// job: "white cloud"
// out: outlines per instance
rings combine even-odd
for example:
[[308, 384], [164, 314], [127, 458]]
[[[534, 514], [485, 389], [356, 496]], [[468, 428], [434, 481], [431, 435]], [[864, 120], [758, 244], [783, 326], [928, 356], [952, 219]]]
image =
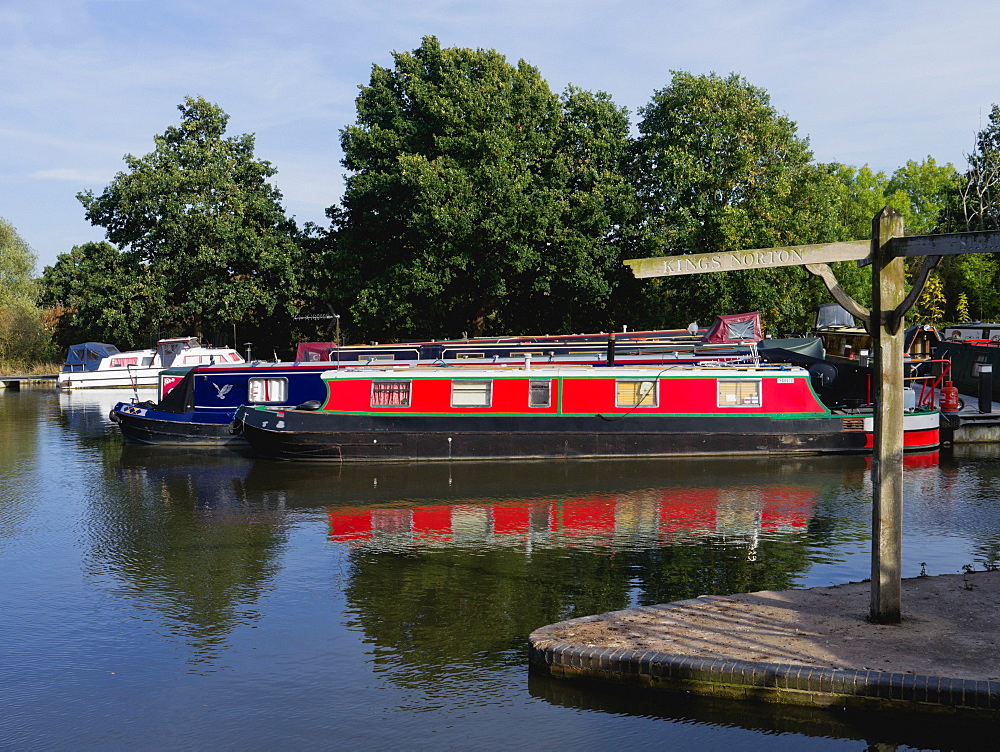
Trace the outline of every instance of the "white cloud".
[[103, 171], [91, 170], [84, 170], [69, 168], [57, 168], [59, 169], [39, 170], [30, 174], [31, 179], [61, 181], [90, 184], [104, 182], [108, 181], [112, 176]]

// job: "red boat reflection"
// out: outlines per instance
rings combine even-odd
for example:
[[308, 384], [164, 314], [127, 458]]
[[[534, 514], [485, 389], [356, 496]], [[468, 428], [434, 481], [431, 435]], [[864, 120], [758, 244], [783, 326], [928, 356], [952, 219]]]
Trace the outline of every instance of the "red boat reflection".
[[674, 488], [589, 497], [402, 507], [334, 507], [328, 509], [331, 540], [357, 545], [421, 546], [472, 543], [502, 545], [518, 545], [549, 542], [568, 546], [579, 540], [610, 546], [639, 538], [672, 540], [723, 535], [757, 535], [763, 532], [804, 530], [812, 514], [818, 489], [789, 485], [744, 488]]
[[[912, 469], [930, 467], [938, 467], [939, 463], [939, 451], [917, 454], [904, 454], [903, 459], [903, 465], [904, 469]], [[866, 457], [866, 469], [871, 469], [872, 463], [872, 457]]]

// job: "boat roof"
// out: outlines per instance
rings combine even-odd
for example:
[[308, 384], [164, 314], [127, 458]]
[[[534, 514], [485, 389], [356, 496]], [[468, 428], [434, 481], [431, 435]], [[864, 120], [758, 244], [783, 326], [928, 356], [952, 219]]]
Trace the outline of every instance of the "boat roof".
[[70, 346], [65, 363], [68, 365], [77, 365], [99, 361], [106, 357], [117, 354], [121, 352], [115, 345], [97, 342], [86, 342]]
[[683, 377], [688, 378], [724, 378], [809, 377], [808, 369], [784, 364], [740, 365], [728, 366], [724, 364], [693, 366], [689, 364], [663, 365], [640, 367], [616, 366], [612, 368], [597, 366], [501, 364], [495, 366], [481, 365], [475, 367], [390, 365], [382, 366], [348, 367], [325, 371], [320, 375], [324, 380], [378, 378], [478, 378], [485, 379], [508, 378], [591, 378], [646, 379]]
[[158, 340], [157, 345], [177, 343], [199, 342], [198, 338], [193, 336], [182, 337], [166, 338]]

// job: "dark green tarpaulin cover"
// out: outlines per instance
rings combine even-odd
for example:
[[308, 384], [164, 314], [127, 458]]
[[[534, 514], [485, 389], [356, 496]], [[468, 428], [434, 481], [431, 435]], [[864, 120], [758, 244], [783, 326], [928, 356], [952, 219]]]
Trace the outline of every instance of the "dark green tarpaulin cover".
[[762, 353], [766, 350], [787, 350], [819, 359], [825, 359], [825, 350], [820, 337], [800, 337], [796, 338], [774, 339], [765, 339], [758, 342], [758, 350]]

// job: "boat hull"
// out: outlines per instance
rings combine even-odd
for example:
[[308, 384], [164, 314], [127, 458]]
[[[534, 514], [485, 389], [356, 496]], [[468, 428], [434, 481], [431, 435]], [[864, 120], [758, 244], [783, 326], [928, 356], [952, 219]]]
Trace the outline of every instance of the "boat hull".
[[[183, 420], [181, 416], [162, 412], [136, 405], [120, 403], [111, 411], [110, 419], [117, 424], [126, 441], [137, 444], [175, 446], [246, 447], [246, 441], [242, 436], [233, 434], [230, 429], [231, 417], [226, 413], [210, 416], [202, 416], [202, 421]], [[213, 422], [205, 422], [206, 418], [214, 418]]]
[[156, 387], [158, 383], [158, 377], [162, 367], [158, 367], [108, 370], [70, 372], [64, 371], [57, 376], [57, 387], [63, 389], [98, 388], [143, 388]]
[[[871, 421], [863, 416], [828, 416], [809, 418], [671, 416], [630, 416], [625, 419], [605, 419], [598, 416], [574, 417], [430, 417], [401, 420], [397, 417], [336, 415], [297, 410], [274, 411], [242, 409], [235, 422], [257, 455], [281, 460], [363, 462], [650, 457], [731, 455], [858, 454], [872, 453]], [[938, 447], [938, 413], [912, 415], [903, 439], [906, 451], [925, 451]]]

